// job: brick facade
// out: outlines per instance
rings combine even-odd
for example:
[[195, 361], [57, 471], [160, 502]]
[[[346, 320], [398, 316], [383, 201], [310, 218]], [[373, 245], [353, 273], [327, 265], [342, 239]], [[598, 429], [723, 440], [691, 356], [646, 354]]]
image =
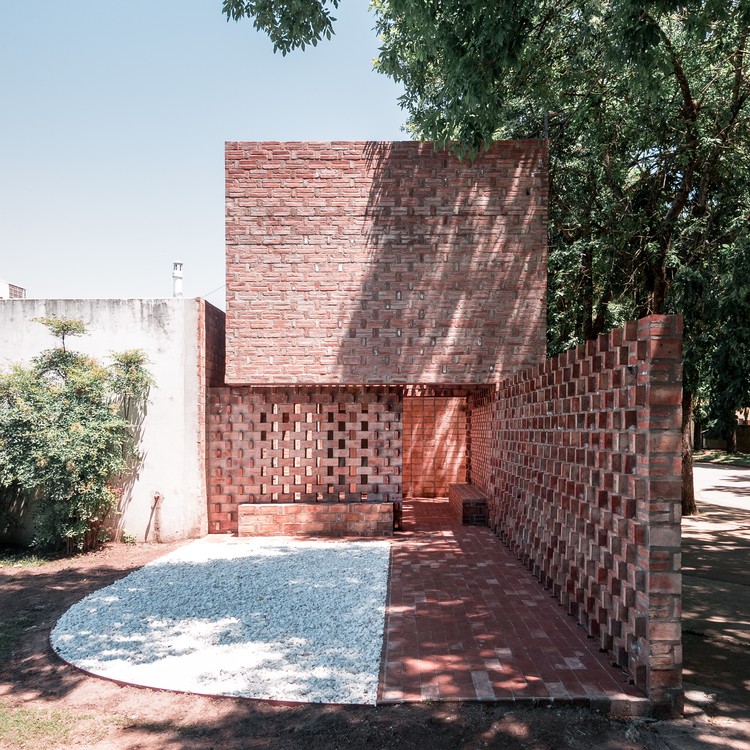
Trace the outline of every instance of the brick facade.
[[[212, 457], [209, 451], [209, 423], [208, 416], [212, 389], [223, 385], [225, 373], [225, 313], [202, 299], [198, 299], [198, 330], [197, 334], [198, 352], [198, 417], [199, 431], [197, 437], [199, 454], [201, 458], [202, 470], [201, 481], [206, 493], [207, 502], [210, 497], [210, 487], [208, 479], [211, 471]], [[209, 523], [209, 532], [214, 530]]]
[[209, 528], [211, 532], [236, 532], [238, 527], [237, 506], [244, 503], [277, 503], [346, 501], [393, 502], [401, 504], [402, 395], [399, 389], [360, 387], [331, 388], [321, 387], [254, 388], [236, 387], [211, 388], [208, 420], [210, 464], [209, 479]]
[[474, 162], [462, 161], [428, 143], [227, 143], [226, 152], [227, 324], [227, 384], [348, 384], [497, 383], [515, 371], [543, 360], [545, 343], [547, 156], [542, 141], [497, 142]]
[[[673, 714], [681, 709], [680, 437], [681, 417], [681, 318], [654, 315], [608, 334], [517, 375], [501, 385], [491, 406], [492, 436], [489, 456], [472, 455], [472, 476], [489, 477], [490, 524], [611, 656], [649, 696], [657, 712]], [[487, 423], [487, 398], [479, 395], [470, 398], [470, 424]]]
[[496, 397], [494, 389], [486, 388], [471, 395], [468, 402], [470, 407], [467, 411], [467, 478], [470, 483], [485, 493], [489, 493], [491, 472], [491, 466], [490, 455], [493, 431], [493, 405]]
[[226, 385], [220, 385], [219, 348], [213, 348], [208, 368], [209, 530], [237, 532], [239, 505], [292, 502], [297, 519], [310, 514], [304, 503], [393, 503], [397, 522], [403, 488], [413, 494], [447, 494], [447, 484], [467, 481], [486, 494], [490, 525], [649, 697], [657, 712], [676, 713], [681, 707], [680, 556], [680, 464], [681, 320], [654, 315], [545, 362], [546, 212], [546, 151], [540, 141], [499, 142], [474, 163], [458, 162], [451, 154], [420, 143], [229, 143], [226, 148], [227, 232]]

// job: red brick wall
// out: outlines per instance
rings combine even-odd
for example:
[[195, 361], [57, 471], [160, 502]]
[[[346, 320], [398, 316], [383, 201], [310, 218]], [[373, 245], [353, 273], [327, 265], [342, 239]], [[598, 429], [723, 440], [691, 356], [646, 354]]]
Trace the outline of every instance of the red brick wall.
[[258, 388], [237, 386], [211, 389], [209, 412], [209, 531], [214, 532], [237, 532], [237, 505], [243, 503], [343, 501], [401, 502], [401, 428], [402, 396], [398, 390], [381, 387], [298, 387]]
[[491, 454], [490, 523], [553, 593], [646, 692], [659, 712], [674, 713], [681, 706], [680, 439], [681, 411], [681, 318], [654, 315], [598, 338], [516, 376], [501, 386], [495, 408]]
[[487, 388], [470, 395], [468, 399], [467, 420], [467, 478], [470, 483], [484, 492], [489, 494], [491, 473], [491, 449], [493, 430], [493, 412], [496, 402], [496, 390]]
[[206, 382], [209, 387], [215, 387], [224, 385], [225, 379], [225, 343], [226, 313], [207, 302], [203, 301], [204, 311]]
[[545, 345], [546, 237], [547, 184], [545, 143], [539, 141], [497, 142], [472, 164], [425, 143], [227, 143], [226, 148], [227, 331], [227, 382], [231, 384], [324, 383], [334, 384], [495, 383], [517, 370], [543, 360]]
[[305, 503], [281, 504], [243, 504], [238, 507], [239, 525], [238, 536], [393, 536], [394, 508], [391, 503], [338, 503], [332, 502], [319, 504]]
[[448, 397], [406, 396], [403, 402], [403, 496], [420, 497], [448, 497], [448, 484], [466, 482], [466, 397]]
[[225, 356], [225, 313], [199, 297], [196, 301], [198, 308], [198, 329], [197, 333], [198, 353], [197, 359], [198, 377], [198, 448], [202, 469], [201, 481], [208, 497], [208, 478], [211, 468], [210, 464], [211, 458], [208, 449], [208, 415], [210, 392], [210, 388], [223, 384]]

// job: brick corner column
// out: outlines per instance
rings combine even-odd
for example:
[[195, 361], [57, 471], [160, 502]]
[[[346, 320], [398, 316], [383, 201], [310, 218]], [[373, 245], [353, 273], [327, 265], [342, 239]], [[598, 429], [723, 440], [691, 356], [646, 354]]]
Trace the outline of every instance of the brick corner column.
[[631, 650], [631, 657], [637, 664], [636, 669], [645, 680], [645, 685], [655, 715], [674, 717], [682, 714], [683, 707], [681, 613], [682, 577], [681, 572], [681, 470], [682, 318], [678, 316], [654, 315], [638, 321], [638, 341], [646, 348], [644, 366], [638, 377], [639, 385], [644, 387], [643, 423], [637, 426], [648, 431], [646, 464], [643, 468], [643, 495], [638, 504], [638, 515], [646, 521], [647, 533], [643, 541], [647, 560], [645, 581], [647, 606], [644, 632]]

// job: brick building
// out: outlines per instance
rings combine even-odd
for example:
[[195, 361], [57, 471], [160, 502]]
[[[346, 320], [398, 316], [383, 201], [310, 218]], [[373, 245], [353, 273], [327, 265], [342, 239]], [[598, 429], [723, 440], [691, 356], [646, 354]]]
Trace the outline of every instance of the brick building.
[[208, 519], [210, 532], [296, 533], [307, 528], [345, 533], [389, 533], [401, 505], [410, 496], [446, 496], [450, 484], [468, 483], [487, 498], [490, 525], [643, 689], [660, 712], [674, 713], [681, 705], [679, 481], [680, 474], [681, 320], [667, 317], [650, 317], [551, 360], [545, 360], [547, 156], [543, 141], [499, 142], [471, 163], [424, 143], [227, 143], [226, 153], [227, 314], [224, 338], [219, 317], [206, 320], [207, 449]]
[[26, 299], [26, 289], [2, 280], [0, 280], [0, 299]]
[[[465, 480], [465, 397], [544, 358], [546, 266], [546, 150], [540, 141], [499, 143], [471, 164], [423, 143], [229, 143], [226, 149], [227, 229], [227, 312], [226, 389], [214, 398], [244, 429], [230, 431], [239, 438], [227, 447], [226, 432], [220, 438], [229, 465], [214, 473], [217, 494], [210, 517], [214, 530], [236, 529], [238, 500], [313, 501], [340, 499], [400, 502], [403, 494], [446, 495], [448, 482]], [[241, 467], [235, 458], [239, 450], [247, 460]]]

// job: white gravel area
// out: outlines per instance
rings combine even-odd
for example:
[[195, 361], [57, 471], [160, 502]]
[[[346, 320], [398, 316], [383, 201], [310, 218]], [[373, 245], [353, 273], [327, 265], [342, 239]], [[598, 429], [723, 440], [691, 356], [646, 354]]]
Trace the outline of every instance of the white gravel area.
[[263, 538], [215, 541], [209, 538], [188, 544], [75, 603], [60, 619], [51, 633], [52, 648], [66, 661], [96, 675], [144, 686], [208, 694], [306, 702], [369, 704], [376, 703], [385, 614], [390, 543], [379, 541], [334, 542]]

